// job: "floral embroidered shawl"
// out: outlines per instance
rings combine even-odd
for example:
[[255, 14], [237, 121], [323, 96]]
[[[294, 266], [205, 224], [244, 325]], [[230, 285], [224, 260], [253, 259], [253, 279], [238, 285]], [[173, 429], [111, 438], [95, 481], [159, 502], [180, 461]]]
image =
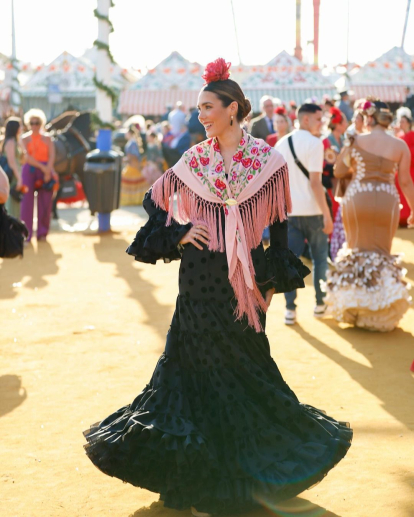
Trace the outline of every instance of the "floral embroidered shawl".
[[[233, 159], [228, 176], [226, 177], [223, 158], [216, 138], [207, 140], [193, 147], [185, 153], [176, 165], [165, 173], [153, 186], [152, 198], [156, 205], [168, 212], [167, 225], [171, 224], [172, 217], [184, 222], [196, 224], [203, 223], [207, 225], [210, 235], [208, 250], [226, 252], [229, 269], [229, 280], [235, 293], [237, 304], [235, 311], [236, 319], [247, 316], [248, 322], [258, 332], [262, 331], [258, 311], [266, 312], [267, 305], [255, 281], [255, 274], [250, 251], [261, 243], [263, 228], [277, 220], [283, 221], [291, 209], [291, 205], [287, 165], [281, 154], [260, 139], [255, 139], [243, 130], [243, 135]], [[225, 217], [225, 237], [222, 231], [222, 217]], [[176, 193], [176, 204], [173, 200]]]

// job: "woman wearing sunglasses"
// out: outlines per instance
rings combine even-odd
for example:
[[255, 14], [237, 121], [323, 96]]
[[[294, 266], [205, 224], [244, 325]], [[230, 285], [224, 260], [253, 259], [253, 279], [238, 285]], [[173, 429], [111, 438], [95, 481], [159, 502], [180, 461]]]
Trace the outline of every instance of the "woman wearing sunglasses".
[[38, 215], [37, 236], [38, 241], [45, 240], [49, 230], [52, 207], [53, 187], [55, 172], [54, 174], [53, 166], [55, 158], [55, 152], [54, 145], [50, 137], [43, 133], [43, 129], [46, 122], [46, 117], [43, 111], [38, 109], [31, 109], [25, 114], [24, 119], [26, 125], [30, 128], [29, 132], [24, 135], [22, 140], [25, 150], [25, 163], [22, 170], [22, 183], [28, 187], [28, 191], [23, 198], [21, 205], [21, 218], [25, 223], [29, 231], [28, 240], [31, 241], [33, 226], [34, 194], [36, 190], [38, 191], [37, 202], [37, 211]]

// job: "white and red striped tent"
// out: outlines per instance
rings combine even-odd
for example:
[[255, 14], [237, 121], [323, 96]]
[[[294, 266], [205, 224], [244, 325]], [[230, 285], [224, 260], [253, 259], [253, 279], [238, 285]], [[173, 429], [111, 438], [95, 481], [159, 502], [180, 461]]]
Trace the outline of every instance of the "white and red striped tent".
[[265, 65], [251, 67], [250, 74], [241, 81], [241, 85], [244, 91], [251, 101], [254, 110], [258, 110], [260, 97], [264, 95], [280, 98], [285, 104], [292, 100], [299, 104], [303, 103], [307, 99], [312, 99], [321, 100], [324, 94], [328, 94], [332, 96], [335, 92], [335, 88], [330, 79], [323, 75], [317, 66], [303, 63], [300, 60], [284, 51], [282, 51], [269, 62]]
[[[306, 65], [284, 51], [265, 65], [238, 65], [231, 67], [231, 78], [237, 81], [242, 87], [246, 95], [250, 99], [254, 111], [260, 111], [260, 98], [265, 95], [277, 97], [286, 102], [293, 100], [298, 104], [311, 97], [319, 99], [326, 93], [333, 95], [335, 91], [332, 82], [322, 75], [319, 69], [311, 65]], [[124, 90], [121, 94], [118, 110], [120, 114], [125, 115], [139, 114], [146, 115], [159, 115], [165, 112], [167, 105], [173, 105], [178, 101], [182, 101], [187, 108], [196, 107], [198, 94], [204, 82], [202, 78], [203, 67], [197, 63], [191, 63], [177, 52], [174, 52], [152, 70], [149, 70], [147, 74], [128, 89]]]
[[198, 63], [193, 63], [187, 60], [175, 50], [165, 59], [128, 89], [121, 92], [118, 113], [125, 115], [140, 114], [145, 115], [159, 115], [165, 112], [167, 105], [173, 105], [180, 100], [187, 108], [196, 106], [198, 94], [204, 82], [201, 77], [203, 69]]
[[351, 87], [354, 92], [356, 98], [364, 98], [368, 96], [374, 96], [379, 98], [385, 102], [392, 102], [401, 103], [405, 101], [406, 95], [406, 86], [414, 87], [414, 57], [408, 54], [400, 47], [394, 47], [374, 61], [368, 63], [351, 75]]

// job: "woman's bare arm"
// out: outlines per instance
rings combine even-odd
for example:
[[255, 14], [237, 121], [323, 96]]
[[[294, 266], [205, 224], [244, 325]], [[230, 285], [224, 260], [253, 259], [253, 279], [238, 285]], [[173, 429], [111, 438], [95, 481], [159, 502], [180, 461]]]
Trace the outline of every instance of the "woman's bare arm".
[[8, 164], [12, 170], [15, 177], [17, 181], [17, 185], [20, 186], [21, 180], [21, 176], [19, 167], [16, 160], [16, 142], [11, 139], [7, 141], [4, 149], [7, 159]]
[[53, 171], [55, 160], [56, 155], [54, 143], [51, 137], [47, 136], [44, 136], [47, 140], [48, 145], [49, 149], [49, 159], [47, 164], [47, 168], [51, 171]]
[[8, 178], [6, 174], [0, 166], [0, 204], [4, 204], [7, 200], [9, 196], [9, 182]]
[[335, 178], [352, 178], [351, 165], [351, 152], [350, 147], [344, 146], [337, 158], [334, 168], [334, 174]]
[[413, 181], [410, 174], [411, 156], [410, 150], [405, 142], [401, 141], [403, 148], [401, 158], [398, 165], [398, 178], [399, 184], [411, 210], [411, 214], [407, 222], [411, 225], [414, 224], [414, 219], [413, 215], [414, 209], [414, 186]]

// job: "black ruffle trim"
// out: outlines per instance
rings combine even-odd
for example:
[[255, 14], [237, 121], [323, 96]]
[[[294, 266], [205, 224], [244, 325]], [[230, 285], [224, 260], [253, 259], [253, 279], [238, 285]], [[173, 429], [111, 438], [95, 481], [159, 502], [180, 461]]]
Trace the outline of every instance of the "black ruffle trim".
[[157, 260], [162, 259], [167, 263], [181, 258], [181, 254], [177, 246], [184, 235], [188, 232], [192, 225], [189, 223], [184, 226], [173, 220], [170, 226], [166, 226], [167, 216], [167, 212], [159, 210], [151, 216], [146, 224], [138, 231], [134, 240], [126, 250], [128, 254], [134, 256], [136, 260], [141, 262], [155, 264]]
[[275, 248], [271, 246], [265, 251], [266, 261], [266, 276], [268, 280], [265, 285], [266, 289], [275, 288], [276, 293], [280, 293], [289, 292], [296, 289], [305, 287], [303, 279], [311, 272], [308, 267], [304, 265], [300, 259], [288, 248]]

